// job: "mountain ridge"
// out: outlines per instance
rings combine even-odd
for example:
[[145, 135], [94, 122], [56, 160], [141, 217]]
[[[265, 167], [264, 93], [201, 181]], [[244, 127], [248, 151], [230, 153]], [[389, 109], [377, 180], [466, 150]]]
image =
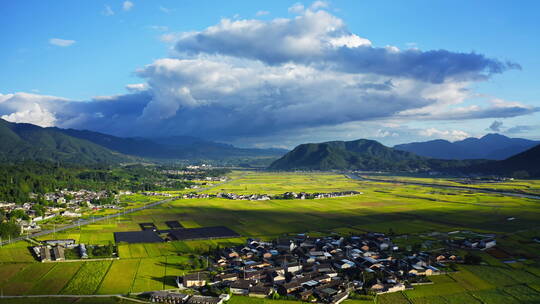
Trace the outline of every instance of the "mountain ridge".
[[456, 160], [475, 159], [479, 159], [502, 160], [527, 150], [540, 143], [540, 141], [536, 141], [519, 138], [512, 138], [496, 133], [489, 133], [480, 138], [471, 137], [460, 141], [451, 142], [446, 140], [439, 139], [422, 142], [414, 142], [405, 144], [395, 145], [393, 148], [398, 150], [411, 152], [421, 156], [442, 159], [452, 159]]

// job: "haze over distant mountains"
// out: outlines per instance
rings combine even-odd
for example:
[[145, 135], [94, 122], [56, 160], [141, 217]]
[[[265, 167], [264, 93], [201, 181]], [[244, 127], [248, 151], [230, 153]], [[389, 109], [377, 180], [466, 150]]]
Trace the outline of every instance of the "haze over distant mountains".
[[130, 162], [141, 158], [173, 160], [222, 160], [230, 158], [257, 157], [278, 157], [284, 154], [287, 150], [275, 149], [244, 149], [225, 144], [213, 142], [187, 136], [151, 139], [139, 138], [123, 138], [96, 132], [81, 130], [53, 128], [43, 128], [35, 125], [22, 123], [13, 123], [0, 119], [0, 161], [49, 161], [67, 163], [89, 164]]
[[540, 141], [536, 141], [518, 138], [510, 138], [506, 136], [498, 134], [488, 134], [480, 138], [468, 138], [460, 141], [452, 142], [440, 139], [423, 142], [416, 142], [405, 144], [395, 145], [394, 149], [411, 152], [421, 156], [442, 159], [479, 159], [502, 160], [527, 150], [539, 144]]

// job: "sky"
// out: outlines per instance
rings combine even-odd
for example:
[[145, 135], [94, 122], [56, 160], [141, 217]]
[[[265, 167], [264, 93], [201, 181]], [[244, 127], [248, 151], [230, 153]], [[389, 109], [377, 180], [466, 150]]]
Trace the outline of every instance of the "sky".
[[133, 0], [127, 1], [21, 0], [0, 2], [0, 37], [0, 117], [9, 121], [65, 128], [86, 129], [126, 137], [134, 136], [153, 137], [188, 135], [249, 147], [274, 147], [291, 148], [300, 143], [369, 138], [390, 146], [401, 143], [442, 138], [452, 141], [494, 133], [540, 140], [540, 2], [522, 0], [519, 6], [506, 1], [319, 1], [307, 2], [285, 1], [241, 1]]

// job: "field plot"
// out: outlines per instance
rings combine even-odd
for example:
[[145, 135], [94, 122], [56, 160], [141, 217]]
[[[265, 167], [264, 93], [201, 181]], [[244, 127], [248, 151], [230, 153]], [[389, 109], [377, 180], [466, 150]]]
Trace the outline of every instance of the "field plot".
[[48, 273], [55, 265], [47, 263], [44, 264], [40, 263], [34, 263], [30, 264], [14, 275], [6, 282], [2, 284], [4, 294], [9, 295], [15, 295], [28, 294], [35, 282], [39, 281], [42, 277]]
[[136, 277], [132, 288], [132, 292], [141, 292], [146, 291], [159, 290], [163, 289], [164, 283], [166, 259], [164, 256], [159, 258], [151, 258], [141, 259], [136, 275]]
[[131, 243], [149, 243], [164, 242], [154, 231], [150, 230], [144, 230], [142, 231], [136, 231], [118, 232], [114, 232], [115, 242], [120, 243], [120, 242]]
[[29, 292], [29, 294], [58, 294], [62, 289], [71, 279], [77, 272], [82, 265], [82, 263], [59, 263], [53, 264], [54, 266], [51, 270], [38, 281], [34, 284], [32, 288]]
[[239, 234], [226, 227], [222, 226], [216, 226], [212, 227], [208, 227], [194, 228], [174, 230], [170, 232], [171, 236], [176, 240], [184, 241], [187, 240], [210, 239], [223, 238], [232, 238], [239, 237]]
[[84, 262], [79, 270], [63, 289], [60, 293], [69, 295], [74, 294], [94, 294], [98, 288], [109, 268], [111, 264], [111, 261], [101, 261], [97, 262]]
[[125, 293], [130, 291], [138, 269], [140, 263], [140, 259], [130, 259], [128, 260], [122, 260], [114, 261], [111, 266], [104, 279], [97, 293], [102, 294], [120, 294]]

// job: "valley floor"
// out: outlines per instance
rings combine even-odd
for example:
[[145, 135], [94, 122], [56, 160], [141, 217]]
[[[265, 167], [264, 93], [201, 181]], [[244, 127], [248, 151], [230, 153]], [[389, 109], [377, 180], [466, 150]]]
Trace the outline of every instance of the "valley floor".
[[[200, 256], [210, 248], [223, 247], [244, 242], [247, 237], [255, 237], [269, 240], [286, 234], [305, 233], [312, 235], [335, 233], [346, 235], [370, 232], [393, 233], [400, 247], [419, 246], [426, 250], [436, 250], [439, 243], [438, 235], [455, 230], [496, 234], [498, 251], [492, 252], [477, 252], [483, 259], [482, 265], [459, 265], [459, 271], [451, 274], [431, 277], [435, 284], [418, 286], [411, 290], [379, 296], [372, 300], [346, 300], [349, 304], [362, 303], [528, 303], [540, 303], [540, 244], [533, 240], [540, 235], [540, 201], [531, 199], [476, 192], [472, 190], [444, 189], [422, 186], [353, 180], [339, 174], [311, 173], [275, 173], [234, 171], [230, 177], [230, 181], [201, 192], [208, 193], [230, 192], [240, 194], [280, 194], [288, 191], [310, 192], [360, 191], [360, 196], [307, 200], [284, 200], [250, 201], [213, 198], [205, 199], [181, 199], [112, 219], [41, 237], [40, 239], [73, 239], [84, 244], [106, 244], [114, 240], [113, 231], [140, 231], [139, 223], [154, 223], [158, 229], [166, 229], [166, 221], [176, 220], [188, 228], [223, 225], [239, 233], [241, 238], [142, 244], [119, 244], [119, 259], [106, 261], [38, 263], [28, 249], [29, 243], [23, 241], [0, 248], [0, 284], [3, 295], [76, 294], [124, 294], [175, 288], [175, 277], [205, 267]], [[278, 301], [235, 296], [230, 300], [231, 304], [283, 304]], [[0, 303], [23, 303], [16, 299], [0, 299]], [[71, 303], [91, 303], [74, 299]], [[536, 188], [537, 182], [532, 180], [531, 185]], [[26, 303], [43, 303], [35, 300]], [[518, 181], [521, 188], [525, 181]]]

